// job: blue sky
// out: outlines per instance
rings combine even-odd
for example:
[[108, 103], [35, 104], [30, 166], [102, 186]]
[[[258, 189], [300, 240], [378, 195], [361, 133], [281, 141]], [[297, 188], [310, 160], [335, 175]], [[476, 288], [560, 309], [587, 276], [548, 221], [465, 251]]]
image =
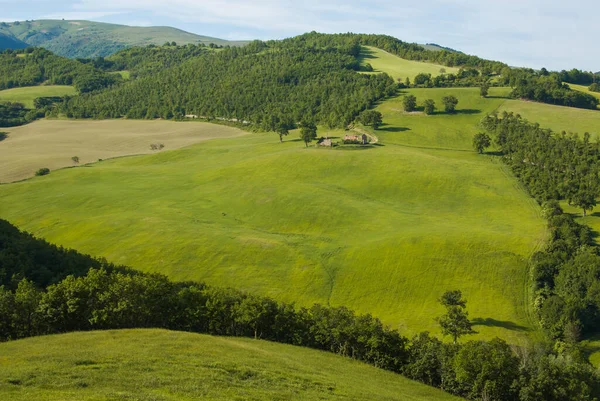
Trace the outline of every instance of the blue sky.
[[199, 34], [227, 39], [276, 39], [297, 35], [308, 31], [385, 33], [406, 41], [422, 43], [436, 43], [486, 58], [499, 60], [515, 66], [544, 67], [554, 70], [576, 68], [587, 70], [600, 71], [600, 37], [597, 20], [597, 0], [581, 0], [570, 2], [555, 0], [505, 0], [501, 1], [473, 0], [374, 0], [370, 1], [336, 0], [275, 1], [270, 0], [70, 0], [0, 0], [0, 21], [50, 18], [83, 19], [132, 25], [163, 25], [175, 27]]

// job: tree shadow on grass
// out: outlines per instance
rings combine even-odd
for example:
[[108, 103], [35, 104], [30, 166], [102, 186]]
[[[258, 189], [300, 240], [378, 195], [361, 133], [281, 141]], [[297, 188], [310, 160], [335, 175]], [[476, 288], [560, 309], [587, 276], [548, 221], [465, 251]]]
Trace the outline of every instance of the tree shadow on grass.
[[482, 112], [480, 109], [457, 109], [453, 114], [464, 114], [468, 115], [479, 114]]
[[509, 330], [518, 331], [530, 331], [530, 329], [524, 326], [522, 326], [510, 321], [502, 321], [491, 318], [476, 318], [471, 321], [473, 326], [501, 327]]
[[379, 127], [377, 131], [387, 132], [391, 132], [393, 133], [409, 131], [410, 129], [411, 128], [392, 126], [386, 126], [382, 127]]

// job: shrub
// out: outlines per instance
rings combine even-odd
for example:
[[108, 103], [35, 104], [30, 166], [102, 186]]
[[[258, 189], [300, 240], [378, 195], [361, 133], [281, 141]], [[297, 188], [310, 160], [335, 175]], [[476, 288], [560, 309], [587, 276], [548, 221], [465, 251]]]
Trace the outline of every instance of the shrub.
[[50, 169], [48, 168], [40, 168], [40, 169], [36, 171], [35, 175], [38, 176], [42, 176], [46, 175], [50, 173]]

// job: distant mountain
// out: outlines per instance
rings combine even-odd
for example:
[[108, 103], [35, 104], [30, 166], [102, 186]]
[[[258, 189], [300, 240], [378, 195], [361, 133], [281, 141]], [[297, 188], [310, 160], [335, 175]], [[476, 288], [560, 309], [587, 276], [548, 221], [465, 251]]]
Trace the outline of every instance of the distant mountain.
[[55, 20], [38, 20], [36, 21], [24, 21], [0, 24], [0, 33], [32, 46], [43, 47], [59, 55], [72, 58], [87, 58], [110, 55], [125, 48], [136, 46], [145, 46], [150, 44], [161, 45], [167, 42], [175, 42], [180, 45], [191, 43], [196, 44], [200, 43], [222, 45], [242, 45], [247, 42], [233, 42], [194, 34], [170, 27], [135, 27], [79, 20], [75, 21]]
[[3, 33], [0, 32], [0, 50], [11, 49], [19, 49], [24, 48], [28, 46], [27, 43], [25, 43], [17, 39], [10, 35]]

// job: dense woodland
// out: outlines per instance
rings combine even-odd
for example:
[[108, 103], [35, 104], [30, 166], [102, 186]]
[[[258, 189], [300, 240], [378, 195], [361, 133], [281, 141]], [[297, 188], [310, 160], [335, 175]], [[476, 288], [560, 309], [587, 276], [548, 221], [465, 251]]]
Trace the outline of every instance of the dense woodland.
[[[387, 327], [370, 315], [358, 315], [344, 307], [328, 307], [320, 305], [302, 308], [230, 289], [218, 288], [190, 282], [176, 283], [161, 275], [140, 273], [124, 269], [96, 268], [103, 263], [75, 252], [57, 248], [18, 230], [6, 222], [0, 220], [0, 253], [6, 285], [0, 287], [0, 339], [7, 340], [36, 335], [83, 330], [156, 327], [219, 335], [252, 337], [319, 349], [356, 359], [392, 371], [472, 400], [514, 401], [545, 401], [594, 400], [600, 396], [599, 382], [596, 371], [581, 359], [575, 344], [568, 344], [558, 350], [540, 344], [532, 348], [514, 348], [498, 338], [491, 341], [468, 341], [461, 344], [444, 343], [424, 332], [410, 339]], [[83, 275], [82, 268], [86, 263], [92, 268]], [[63, 277], [68, 271], [76, 274]], [[6, 274], [13, 274], [14, 278], [8, 279]]]
[[75, 97], [63, 105], [62, 110], [68, 117], [83, 118], [112, 118], [125, 116], [129, 118], [180, 118], [189, 113], [211, 119], [216, 117], [251, 122], [257, 127], [269, 130], [273, 128], [273, 120], [292, 122], [310, 121], [334, 127], [345, 127], [355, 119], [360, 112], [370, 107], [377, 101], [396, 92], [396, 85], [390, 77], [384, 74], [370, 76], [355, 73], [361, 67], [358, 58], [350, 54], [351, 49], [332, 48], [328, 49], [311, 48], [283, 41], [270, 44], [255, 42], [243, 48], [229, 48], [195, 57], [177, 66], [146, 77], [122, 84], [107, 91]]
[[93, 59], [77, 59], [82, 63], [87, 64], [91, 64], [97, 69], [109, 72], [128, 71], [130, 74], [130, 79], [151, 75], [168, 68], [174, 67], [190, 59], [208, 53], [210, 48], [203, 44], [197, 45], [190, 44], [183, 46], [179, 46], [175, 43], [162, 46], [150, 45], [146, 47], [133, 47], [118, 52], [106, 58], [100, 57]]
[[545, 249], [536, 253], [532, 258], [532, 271], [536, 294], [534, 305], [542, 326], [550, 337], [556, 340], [574, 342], [580, 340], [582, 335], [597, 332], [600, 328], [600, 262], [599, 249], [595, 245], [589, 228], [575, 222], [571, 216], [564, 213], [557, 201], [564, 200], [581, 208], [584, 214], [593, 209], [600, 194], [599, 172], [600, 146], [598, 142], [590, 142], [587, 132], [581, 139], [577, 135], [557, 134], [521, 119], [518, 115], [505, 113], [501, 116], [489, 116], [483, 120], [482, 125], [495, 139], [505, 161], [531, 194], [542, 206], [544, 215], [549, 221], [550, 240]]
[[45, 83], [55, 85], [73, 85], [81, 94], [108, 87], [118, 82], [119, 77], [99, 71], [91, 65], [58, 56], [42, 48], [28, 48], [20, 50], [6, 50], [0, 53], [0, 90], [28, 86], [33, 86]]

